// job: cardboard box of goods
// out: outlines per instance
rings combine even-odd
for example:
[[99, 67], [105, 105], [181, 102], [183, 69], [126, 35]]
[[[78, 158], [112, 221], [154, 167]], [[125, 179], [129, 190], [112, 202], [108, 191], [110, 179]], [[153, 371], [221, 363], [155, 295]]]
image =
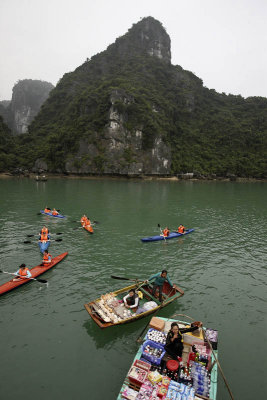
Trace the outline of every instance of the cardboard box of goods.
[[161, 319], [156, 317], [152, 317], [152, 318], [149, 324], [149, 327], [161, 331], [164, 329], [165, 324], [164, 320]]

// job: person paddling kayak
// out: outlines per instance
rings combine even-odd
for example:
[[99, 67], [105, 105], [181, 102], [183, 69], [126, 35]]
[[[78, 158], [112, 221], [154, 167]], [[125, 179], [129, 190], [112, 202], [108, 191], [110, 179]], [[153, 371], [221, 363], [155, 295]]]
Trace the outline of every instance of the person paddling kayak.
[[25, 264], [21, 264], [19, 268], [15, 273], [18, 277], [19, 278], [14, 278], [13, 281], [16, 281], [21, 279], [30, 278], [32, 277], [31, 273], [28, 268], [27, 268]]
[[47, 234], [48, 236], [49, 232], [49, 231], [47, 227], [45, 226], [44, 225], [40, 232], [40, 236], [42, 234]]
[[162, 302], [162, 292], [163, 286], [165, 281], [167, 281], [171, 287], [174, 287], [169, 278], [167, 274], [167, 270], [162, 270], [162, 272], [160, 272], [154, 275], [150, 276], [150, 277], [147, 282], [152, 281], [154, 280], [153, 285], [152, 292], [152, 294], [155, 298], [156, 291], [158, 287], [159, 290], [159, 301]]
[[51, 212], [51, 208], [45, 207], [44, 212], [46, 213], [50, 213]]
[[178, 233], [183, 234], [185, 233], [185, 228], [181, 223], [177, 230]]
[[52, 215], [58, 215], [59, 214], [55, 208], [53, 208]]
[[170, 233], [170, 231], [168, 227], [166, 227], [163, 231], [162, 233], [164, 237], [168, 237]]
[[43, 260], [42, 262], [43, 266], [47, 266], [48, 265], [52, 262], [52, 258], [51, 254], [48, 253], [48, 250], [45, 250], [43, 254]]

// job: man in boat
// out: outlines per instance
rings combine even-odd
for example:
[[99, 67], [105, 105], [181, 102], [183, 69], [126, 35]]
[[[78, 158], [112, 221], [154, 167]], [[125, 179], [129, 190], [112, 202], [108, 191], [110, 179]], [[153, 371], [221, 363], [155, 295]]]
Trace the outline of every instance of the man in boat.
[[52, 260], [52, 258], [51, 254], [49, 254], [48, 250], [45, 250], [43, 254], [43, 259], [42, 264], [43, 266], [47, 266], [47, 265], [51, 264]]
[[135, 313], [139, 305], [139, 298], [138, 294], [136, 294], [134, 289], [131, 289], [127, 295], [123, 297], [123, 301], [126, 308], [129, 308], [132, 309]]
[[183, 234], [185, 233], [185, 228], [181, 223], [177, 230], [178, 233]]
[[53, 208], [52, 215], [58, 215], [59, 214], [55, 208]]
[[167, 226], [163, 231], [163, 236], [165, 237], [169, 236], [170, 232], [169, 228]]
[[169, 278], [167, 274], [167, 270], [163, 270], [163, 271], [151, 276], [150, 277], [147, 282], [152, 281], [153, 281], [153, 283], [152, 294], [155, 298], [156, 290], [159, 289], [159, 301], [162, 302], [162, 292], [163, 286], [165, 281], [167, 281], [171, 287], [174, 287]]
[[30, 278], [32, 277], [31, 273], [28, 268], [27, 268], [25, 264], [21, 264], [19, 268], [15, 273], [18, 277], [19, 278], [14, 278], [13, 281], [17, 281], [21, 279]]
[[165, 348], [167, 355], [171, 357], [173, 359], [177, 359], [178, 357], [182, 357], [183, 349], [183, 334], [188, 332], [192, 332], [196, 330], [200, 327], [202, 326], [202, 322], [198, 321], [192, 323], [190, 328], [183, 328], [179, 329], [178, 323], [174, 322], [171, 324], [171, 328], [167, 335]]
[[51, 209], [47, 207], [44, 209], [45, 214], [46, 213], [50, 213], [51, 211]]

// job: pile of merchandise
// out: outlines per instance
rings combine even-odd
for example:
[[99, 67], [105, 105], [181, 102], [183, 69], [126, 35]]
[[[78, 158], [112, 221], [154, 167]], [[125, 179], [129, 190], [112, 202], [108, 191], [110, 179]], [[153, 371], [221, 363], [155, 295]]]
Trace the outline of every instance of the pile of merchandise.
[[110, 322], [117, 323], [125, 319], [129, 318], [133, 315], [130, 310], [125, 307], [124, 303], [117, 299], [115, 295], [113, 292], [106, 294], [101, 296], [100, 300], [96, 303], [94, 303], [94, 308], [95, 308], [97, 312], [105, 322]]

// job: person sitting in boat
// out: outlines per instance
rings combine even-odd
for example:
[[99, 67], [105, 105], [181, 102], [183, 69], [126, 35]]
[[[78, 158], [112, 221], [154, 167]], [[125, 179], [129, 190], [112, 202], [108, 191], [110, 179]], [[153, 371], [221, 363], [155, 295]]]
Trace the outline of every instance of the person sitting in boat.
[[167, 274], [167, 270], [163, 270], [163, 271], [158, 273], [151, 276], [150, 277], [147, 282], [152, 281], [154, 280], [153, 285], [152, 292], [152, 294], [155, 298], [156, 292], [156, 290], [159, 289], [159, 301], [162, 302], [162, 292], [163, 286], [165, 281], [167, 281], [171, 287], [174, 287], [169, 278]]
[[48, 234], [46, 233], [41, 233], [39, 237], [39, 242], [46, 242], [50, 240], [50, 238]]
[[166, 353], [173, 359], [177, 359], [178, 357], [182, 357], [183, 349], [183, 334], [188, 332], [192, 332], [196, 330], [200, 327], [202, 327], [202, 322], [197, 321], [197, 322], [192, 323], [190, 328], [181, 328], [180, 330], [178, 325], [175, 321], [171, 324], [171, 328], [167, 335], [165, 347]]
[[43, 266], [47, 266], [48, 265], [52, 262], [52, 258], [51, 254], [49, 254], [48, 250], [45, 250], [43, 254], [43, 263], [42, 261]]
[[131, 289], [127, 295], [123, 297], [123, 301], [126, 308], [129, 308], [132, 309], [135, 313], [139, 305], [139, 298], [138, 294], [136, 294], [134, 289]]
[[166, 227], [163, 231], [163, 235], [164, 237], [168, 237], [170, 233], [170, 231], [168, 227]]
[[86, 224], [86, 222], [88, 219], [86, 215], [83, 215], [80, 220], [81, 223], [84, 227]]
[[183, 234], [185, 233], [185, 228], [181, 223], [177, 230], [178, 233]]
[[42, 234], [47, 234], [48, 236], [49, 232], [49, 231], [47, 227], [45, 226], [44, 225], [40, 232], [40, 236]]
[[90, 233], [93, 233], [94, 232], [93, 229], [91, 222], [89, 218], [87, 218], [85, 225], [85, 226]]
[[14, 278], [13, 281], [17, 281], [23, 278], [23, 279], [27, 278], [31, 278], [32, 276], [31, 272], [29, 270], [26, 266], [25, 264], [21, 264], [19, 268], [15, 273], [18, 277], [19, 278]]
[[51, 211], [51, 209], [47, 207], [44, 209], [45, 214], [46, 213], [50, 213]]
[[53, 208], [52, 215], [58, 215], [59, 214], [55, 208]]

